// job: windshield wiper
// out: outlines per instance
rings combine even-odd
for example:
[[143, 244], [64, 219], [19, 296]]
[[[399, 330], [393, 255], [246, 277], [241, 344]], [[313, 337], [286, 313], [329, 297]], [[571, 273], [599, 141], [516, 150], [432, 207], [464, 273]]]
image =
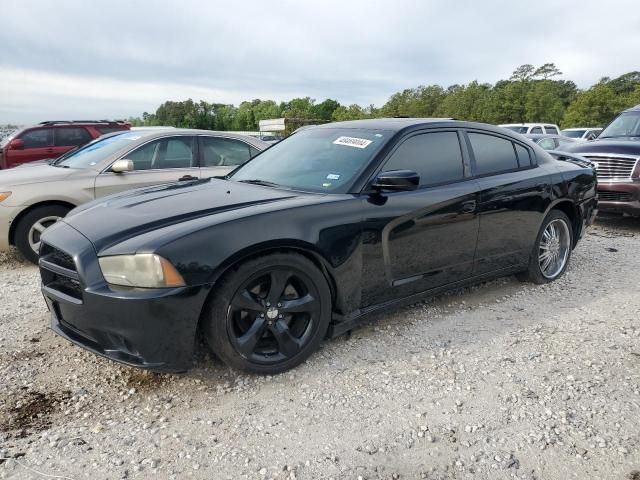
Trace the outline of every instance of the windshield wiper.
[[276, 183], [258, 179], [248, 179], [246, 180], [240, 180], [237, 182], [242, 183], [246, 183], [265, 186], [272, 187], [280, 187], [280, 185]]

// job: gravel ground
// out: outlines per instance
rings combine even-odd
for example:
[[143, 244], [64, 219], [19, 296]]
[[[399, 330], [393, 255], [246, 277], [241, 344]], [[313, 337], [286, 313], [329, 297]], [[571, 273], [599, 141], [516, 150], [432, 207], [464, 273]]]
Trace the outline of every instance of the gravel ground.
[[86, 352], [53, 335], [39, 290], [37, 270], [11, 254], [0, 257], [0, 478], [42, 478], [36, 471], [62, 478], [101, 478], [412, 479], [640, 479], [640, 220], [600, 220], [575, 252], [567, 275], [549, 286], [536, 286], [505, 278], [449, 294], [382, 316], [346, 337], [328, 341], [310, 360], [292, 372], [272, 377], [248, 376], [228, 369], [203, 352], [192, 370], [184, 375], [160, 375], [123, 367]]

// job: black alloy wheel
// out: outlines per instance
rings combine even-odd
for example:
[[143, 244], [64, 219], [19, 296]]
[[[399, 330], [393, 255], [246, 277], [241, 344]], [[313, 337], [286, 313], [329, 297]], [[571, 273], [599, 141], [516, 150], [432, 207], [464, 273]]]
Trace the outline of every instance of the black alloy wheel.
[[276, 373], [290, 369], [303, 361], [316, 349], [326, 332], [330, 318], [331, 304], [330, 293], [324, 276], [313, 263], [303, 256], [292, 254], [274, 254], [253, 260], [242, 265], [222, 282], [214, 295], [209, 317], [205, 325], [205, 335], [210, 346], [228, 365], [247, 371], [261, 373]]

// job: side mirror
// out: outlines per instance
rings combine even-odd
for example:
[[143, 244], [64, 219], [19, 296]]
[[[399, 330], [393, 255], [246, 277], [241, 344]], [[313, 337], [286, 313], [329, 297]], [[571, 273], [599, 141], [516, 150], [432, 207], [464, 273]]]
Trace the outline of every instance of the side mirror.
[[122, 173], [129, 172], [134, 170], [134, 164], [132, 160], [126, 159], [119, 159], [114, 162], [111, 167], [111, 171], [115, 173]]
[[9, 144], [9, 149], [14, 150], [24, 150], [24, 141], [21, 139], [13, 139]]
[[417, 189], [420, 181], [420, 177], [416, 172], [408, 170], [396, 170], [381, 173], [377, 178], [372, 186], [376, 190], [399, 191], [411, 191]]

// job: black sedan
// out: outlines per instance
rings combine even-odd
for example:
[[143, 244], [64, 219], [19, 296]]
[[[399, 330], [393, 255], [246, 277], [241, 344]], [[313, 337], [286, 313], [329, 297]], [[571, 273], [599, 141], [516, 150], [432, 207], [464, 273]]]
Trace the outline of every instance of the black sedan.
[[274, 373], [288, 370], [306, 359], [326, 336], [337, 336], [354, 328], [366, 315], [446, 290], [512, 272], [538, 284], [553, 281], [565, 272], [573, 249], [596, 214], [596, 182], [593, 169], [579, 162], [558, 161], [519, 135], [489, 125], [436, 119], [383, 119], [337, 123], [305, 128], [263, 152], [227, 176], [156, 186], [114, 196], [80, 206], [43, 234], [40, 261], [42, 289], [52, 315], [52, 328], [67, 339], [100, 355], [138, 367], [180, 371], [190, 367], [196, 340], [201, 336], [221, 359], [235, 368], [258, 373]]

